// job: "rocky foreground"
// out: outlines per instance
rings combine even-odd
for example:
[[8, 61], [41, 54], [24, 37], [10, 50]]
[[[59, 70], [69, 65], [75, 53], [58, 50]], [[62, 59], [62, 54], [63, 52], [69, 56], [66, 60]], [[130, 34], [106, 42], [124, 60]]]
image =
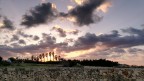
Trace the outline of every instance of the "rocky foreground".
[[2, 67], [4, 68], [0, 68], [0, 81], [144, 81], [144, 69], [142, 68], [115, 68], [91, 67], [31, 67], [33, 68], [19, 67], [15, 68], [13, 67]]

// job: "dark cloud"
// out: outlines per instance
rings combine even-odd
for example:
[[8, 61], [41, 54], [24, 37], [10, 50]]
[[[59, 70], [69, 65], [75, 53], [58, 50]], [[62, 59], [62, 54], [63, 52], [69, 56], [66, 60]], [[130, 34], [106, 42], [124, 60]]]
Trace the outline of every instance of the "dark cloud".
[[55, 17], [55, 12], [52, 6], [54, 4], [50, 3], [44, 3], [42, 4], [37, 6], [33, 9], [29, 11], [31, 12], [28, 12], [31, 14], [26, 14], [23, 16], [23, 20], [21, 24], [22, 25], [24, 25], [28, 27], [37, 26], [37, 25], [46, 23], [52, 21]]
[[34, 36], [33, 39], [34, 40], [36, 41], [40, 39], [38, 36]]
[[17, 42], [20, 44], [22, 44], [26, 45], [26, 44], [25, 40], [21, 39]]
[[125, 33], [133, 34], [137, 35], [144, 36], [144, 29], [138, 29], [131, 27], [130, 28], [124, 29], [121, 30]]
[[13, 25], [13, 22], [6, 17], [0, 16], [1, 19], [0, 20], [2, 20], [3, 26], [1, 27], [0, 28], [5, 29], [14, 30], [15, 29]]
[[144, 24], [140, 25], [143, 27], [144, 27]]
[[[69, 51], [78, 50], [85, 50], [96, 47], [99, 44], [106, 46], [108, 49], [111, 48], [115, 47], [120, 48], [118, 47], [122, 48], [126, 48], [136, 46], [144, 45], [144, 35], [143, 37], [144, 31], [142, 35], [142, 33], [143, 29], [139, 29], [131, 28], [136, 30], [140, 32], [137, 32], [137, 33], [137, 35], [134, 35], [129, 32], [130, 31], [126, 32], [129, 33], [131, 34], [132, 35], [121, 36], [118, 31], [114, 30], [111, 34], [104, 34], [96, 36], [95, 34], [88, 33], [85, 35], [80, 37], [75, 41], [74, 46], [68, 49]], [[133, 31], [134, 34], [136, 33], [136, 32]], [[128, 30], [129, 30], [130, 29], [125, 29]]]
[[89, 25], [93, 23], [98, 22], [102, 20], [102, 17], [101, 17], [95, 13], [96, 9], [107, 1], [108, 0], [88, 0], [84, 2], [83, 5], [78, 5], [74, 8], [69, 11], [67, 12], [69, 13], [59, 12], [54, 8], [53, 9], [53, 4], [51, 3], [44, 3], [35, 7], [35, 8], [30, 10], [28, 14], [26, 14], [23, 16], [23, 20], [21, 24], [22, 25], [24, 25], [29, 28], [29, 27], [36, 26], [38, 25], [47, 23], [54, 20], [55, 19], [59, 17], [63, 17], [67, 19], [75, 18], [75, 22], [74, 23], [80, 26]]
[[19, 36], [17, 35], [13, 35], [10, 41], [13, 42], [14, 41], [18, 41], [19, 40]]
[[[14, 47], [13, 48], [5, 45], [1, 46], [0, 47], [0, 52], [1, 50], [3, 55], [6, 51], [8, 51], [14, 53], [29, 53], [33, 54], [34, 53], [45, 52], [49, 49], [52, 50], [56, 48], [59, 50], [59, 53], [64, 52], [69, 52], [83, 50], [87, 50], [92, 48], [96, 48], [98, 46], [106, 46], [106, 49], [105, 49], [101, 51], [106, 51], [105, 53], [107, 54], [111, 52], [112, 53], [116, 53], [120, 54], [127, 53], [123, 48], [130, 48], [136, 46], [144, 45], [144, 36], [141, 35], [141, 34], [133, 35], [133, 34], [129, 32], [127, 32], [128, 34], [130, 33], [130, 35], [121, 36], [118, 31], [114, 30], [109, 34], [103, 34], [99, 35], [88, 33], [83, 36], [79, 37], [77, 40], [73, 41], [72, 39], [72, 42], [74, 42], [74, 45], [70, 46], [67, 44], [70, 42], [63, 42], [57, 43], [55, 37], [50, 36], [50, 34], [46, 34], [44, 33], [42, 34], [42, 38], [39, 42], [38, 44], [33, 45], [33, 44], [25, 46], [20, 46], [17, 44], [13, 44]], [[142, 50], [132, 49], [127, 51], [129, 51], [129, 53], [134, 53]], [[19, 40], [19, 43], [24, 44], [26, 44], [25, 41]], [[143, 31], [143, 29], [136, 29], [139, 31]], [[125, 29], [128, 30], [130, 29]], [[133, 33], [135, 34], [135, 32]]]
[[137, 48], [129, 48], [128, 51], [130, 54], [136, 54], [138, 52], [144, 51], [144, 50]]
[[[11, 39], [9, 40], [11, 41], [6, 40], [8, 41], [5, 41], [5, 43], [12, 43], [12, 46], [17, 46], [19, 44], [26, 44], [25, 40], [32, 40], [36, 41], [40, 39], [38, 36], [34, 35], [30, 35], [25, 33], [21, 30], [16, 30], [18, 31], [14, 34], [13, 34]], [[17, 41], [19, 43], [17, 45], [13, 44], [15, 42]], [[19, 38], [23, 38], [23, 40], [21, 39]]]
[[20, 47], [20, 44], [18, 43], [12, 43], [11, 46], [16, 47]]
[[23, 44], [21, 43], [25, 44], [23, 40], [19, 40], [20, 37], [27, 38], [34, 40], [38, 40], [39, 38], [36, 37], [38, 36], [28, 35], [30, 34], [25, 34], [22, 30], [18, 30], [15, 34], [13, 34], [11, 39], [9, 39], [11, 40], [6, 43], [8, 43], [18, 41], [20, 45], [21, 44]]
[[102, 42], [106, 42], [110, 41], [114, 38], [116, 38], [120, 36], [119, 32], [117, 30], [113, 30], [111, 34], [102, 34], [98, 36], [99, 41]]
[[0, 13], [0, 20], [2, 16], [1, 15]]
[[[58, 48], [58, 49], [63, 48], [67, 48], [65, 47], [69, 44], [65, 43], [61, 42], [62, 43], [56, 43], [56, 38], [51, 36], [48, 34], [43, 33], [42, 36], [42, 40], [39, 40], [41, 41], [37, 44], [33, 44], [24, 46], [20, 46], [18, 43], [23, 44], [25, 45], [26, 44], [24, 40], [20, 39], [22, 40], [18, 40], [20, 41], [17, 43], [13, 43], [12, 45], [13, 47], [8, 46], [4, 45], [0, 45], [0, 53], [6, 57], [11, 56], [9, 55], [14, 53], [15, 55], [18, 54], [23, 54], [28, 53], [33, 54], [45, 52], [48, 52], [48, 50], [52, 51], [53, 49]], [[8, 52], [9, 50], [9, 54], [7, 55], [4, 54]]]
[[[109, 46], [110, 47], [130, 47], [134, 46], [143, 45], [144, 43], [144, 37], [142, 36], [140, 35], [142, 34], [134, 35], [121, 36], [117, 33], [114, 33], [110, 34], [106, 34], [99, 36], [100, 40], [100, 42], [101, 42], [105, 45]], [[127, 33], [129, 33], [128, 31]]]
[[108, 50], [105, 51], [108, 51], [110, 53], [123, 54], [127, 52], [122, 48], [119, 48], [115, 47], [113, 48], [112, 48]]
[[74, 39], [70, 38], [71, 39], [65, 39], [65, 42], [68, 43], [74, 42]]
[[66, 37], [68, 33], [69, 34], [77, 35], [80, 31], [76, 29], [77, 30], [68, 30], [68, 31], [63, 29], [59, 27], [53, 27], [52, 30], [54, 30], [58, 32], [60, 37]]
[[61, 28], [55, 27], [53, 27], [52, 30], [56, 30], [59, 34], [60, 37], [66, 37], [66, 31]]
[[55, 44], [56, 42], [56, 38], [49, 35], [50, 34], [43, 33], [42, 36], [43, 40], [40, 41], [40, 44], [46, 43], [49, 44]]
[[74, 30], [68, 33], [71, 33], [69, 34], [77, 35], [80, 31], [76, 29], [77, 30]]
[[18, 32], [17, 30], [17, 35], [19, 35], [25, 38], [29, 38], [27, 37], [32, 38], [33, 36], [34, 35], [29, 35], [25, 33], [21, 30], [19, 30]]
[[84, 36], [80, 37], [75, 41], [74, 48], [79, 49], [77, 50], [82, 49], [87, 49], [95, 47], [95, 44], [99, 41], [96, 35], [94, 34], [88, 33]]
[[[126, 47], [130, 47], [135, 46], [144, 45], [144, 35], [143, 37], [144, 31], [143, 33], [144, 29], [129, 28], [127, 29], [122, 29], [123, 32], [130, 34], [131, 35], [123, 36], [119, 37], [121, 36], [119, 36], [115, 38], [111, 39], [111, 41], [107, 42], [106, 41], [107, 45], [113, 46]], [[135, 34], [137, 35], [134, 35]]]
[[98, 22], [103, 18], [101, 17], [96, 14], [94, 14], [95, 10], [101, 5], [107, 1], [105, 0], [88, 0], [84, 2], [83, 5], [79, 5], [75, 7], [75, 8], [70, 10], [67, 14], [65, 13], [60, 13], [60, 16], [67, 17], [73, 17], [76, 19], [76, 23], [75, 21], [74, 23], [80, 26], [87, 25], [91, 24], [95, 22]]

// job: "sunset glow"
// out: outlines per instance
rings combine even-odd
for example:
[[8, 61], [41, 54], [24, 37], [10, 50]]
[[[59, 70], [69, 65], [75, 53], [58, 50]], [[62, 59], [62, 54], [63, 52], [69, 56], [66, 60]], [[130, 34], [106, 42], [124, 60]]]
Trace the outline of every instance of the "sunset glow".
[[75, 7], [71, 6], [67, 6], [68, 10], [69, 11], [73, 9]]
[[77, 19], [74, 17], [71, 16], [67, 18], [69, 21], [76, 22]]
[[3, 27], [4, 25], [1, 21], [0, 23], [0, 27]]
[[108, 12], [108, 8], [112, 6], [112, 3], [110, 2], [105, 2], [105, 3], [98, 7], [97, 10], [98, 12], [99, 10], [105, 13]]
[[82, 5], [84, 2], [84, 0], [74, 0], [78, 5]]
[[55, 4], [52, 4], [52, 8], [55, 9], [57, 8]]
[[106, 46], [102, 46], [96, 45], [96, 47], [94, 48], [89, 49], [85, 50], [74, 51], [69, 53], [65, 53], [66, 57], [64, 58], [72, 58], [82, 56], [93, 53], [95, 52], [95, 53], [99, 51], [103, 50], [107, 48]]

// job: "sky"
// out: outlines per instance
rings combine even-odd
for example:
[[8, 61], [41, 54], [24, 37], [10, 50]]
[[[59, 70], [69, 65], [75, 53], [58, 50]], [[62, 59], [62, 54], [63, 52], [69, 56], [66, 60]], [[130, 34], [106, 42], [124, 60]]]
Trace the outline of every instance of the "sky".
[[58, 55], [66, 59], [81, 59], [79, 60], [88, 59], [106, 59], [119, 62], [119, 63], [133, 65], [144, 65], [144, 4], [143, 6], [144, 0], [0, 0], [0, 55], [5, 59], [11, 57], [28, 58], [34, 55], [36, 56], [43, 53], [54, 51]]

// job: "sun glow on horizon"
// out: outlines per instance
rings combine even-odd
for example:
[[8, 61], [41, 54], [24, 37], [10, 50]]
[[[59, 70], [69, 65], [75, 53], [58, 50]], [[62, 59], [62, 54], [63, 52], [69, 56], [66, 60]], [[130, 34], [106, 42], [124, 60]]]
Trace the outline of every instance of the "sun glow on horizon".
[[67, 53], [64, 54], [66, 55], [65, 58], [72, 58], [77, 57], [88, 54], [102, 50], [108, 48], [105, 46], [97, 46], [94, 48], [92, 48], [88, 50], [84, 50], [74, 51]]

